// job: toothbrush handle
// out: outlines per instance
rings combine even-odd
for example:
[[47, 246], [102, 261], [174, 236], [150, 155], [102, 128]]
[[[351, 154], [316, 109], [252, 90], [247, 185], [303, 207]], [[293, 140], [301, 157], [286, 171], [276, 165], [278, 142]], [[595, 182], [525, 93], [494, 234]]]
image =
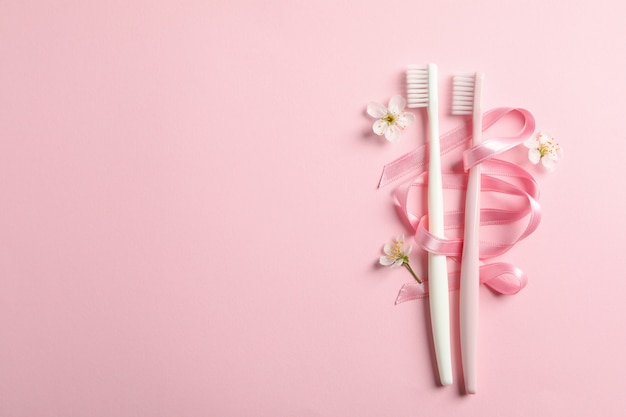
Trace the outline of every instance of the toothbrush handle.
[[[431, 323], [435, 353], [441, 384], [445, 386], [453, 383], [451, 356], [449, 297], [448, 277], [446, 256], [432, 253], [428, 253], [428, 275]], [[432, 234], [438, 237], [444, 237], [443, 206], [442, 182], [439, 155], [438, 137], [431, 144], [431, 149], [436, 149], [436, 156], [431, 153], [431, 157], [428, 188], [429, 230]]]
[[480, 166], [476, 165], [470, 169], [466, 196], [464, 238], [461, 266], [460, 291], [460, 321], [461, 355], [466, 392], [476, 394], [477, 366], [477, 351], [479, 288], [479, 249], [478, 228], [480, 220]]
[[[435, 353], [441, 384], [445, 386], [453, 383], [451, 354], [450, 329], [449, 294], [446, 256], [429, 253], [428, 258], [428, 270], [431, 324]], [[429, 129], [429, 140], [430, 144], [429, 153], [428, 204], [429, 232], [438, 237], [444, 237], [444, 221], [443, 190], [441, 166], [438, 109], [437, 68], [435, 64], [429, 64], [429, 105], [428, 109]]]
[[451, 358], [450, 337], [450, 318], [449, 307], [447, 265], [446, 256], [429, 253], [428, 259], [429, 281], [428, 279], [429, 290], [431, 323], [435, 353], [438, 366], [440, 380], [442, 385], [451, 385], [453, 381]]

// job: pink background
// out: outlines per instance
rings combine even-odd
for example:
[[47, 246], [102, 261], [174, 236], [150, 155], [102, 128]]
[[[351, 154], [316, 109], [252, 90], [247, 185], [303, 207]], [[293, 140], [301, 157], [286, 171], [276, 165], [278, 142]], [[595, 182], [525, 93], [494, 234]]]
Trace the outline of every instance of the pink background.
[[[624, 110], [626, 106], [624, 5], [621, 1], [568, 2], [564, 1], [318, 1], [172, 0], [48, 1], [2, 0], [0, 12], [0, 416], [301, 416], [619, 416], [626, 411], [626, 315], [623, 242], [626, 226]], [[538, 173], [544, 217], [538, 230], [504, 257], [529, 273], [529, 285], [517, 296], [502, 297], [481, 289], [479, 395], [462, 395], [457, 344], [453, 387], [437, 387], [433, 373], [425, 300], [393, 306], [398, 288], [411, 277], [405, 272], [376, 267], [382, 244], [404, 230], [392, 207], [390, 189], [376, 190], [381, 166], [422, 142], [421, 120], [393, 145], [370, 133], [372, 121], [363, 113], [367, 102], [402, 93], [406, 64], [438, 62], [441, 73], [443, 131], [460, 123], [446, 112], [449, 78], [455, 71], [482, 70], [486, 73], [484, 107], [517, 106], [532, 110], [540, 128], [553, 132], [567, 155], [554, 174]]]

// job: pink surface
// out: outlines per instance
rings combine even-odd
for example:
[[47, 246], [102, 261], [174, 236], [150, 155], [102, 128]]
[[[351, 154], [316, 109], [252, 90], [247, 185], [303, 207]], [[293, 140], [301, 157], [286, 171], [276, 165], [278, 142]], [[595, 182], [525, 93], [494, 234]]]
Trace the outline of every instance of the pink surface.
[[[7, 1], [0, 6], [0, 416], [462, 416], [619, 416], [626, 410], [626, 332], [623, 237], [626, 200], [622, 182], [626, 148], [622, 121], [626, 106], [624, 5], [608, 0], [574, 4], [562, 1], [303, 2], [295, 1]], [[529, 285], [518, 295], [503, 298], [481, 287], [479, 393], [470, 397], [462, 395], [458, 339], [455, 333], [455, 385], [444, 388], [435, 385], [425, 299], [393, 306], [399, 287], [411, 277], [405, 272], [376, 266], [382, 244], [404, 230], [393, 209], [389, 189], [375, 189], [382, 166], [422, 142], [422, 117], [393, 145], [374, 135], [364, 109], [369, 100], [385, 101], [402, 91], [405, 65], [437, 61], [441, 74], [443, 132], [459, 122], [446, 112], [449, 77], [456, 71], [485, 71], [484, 107], [515, 106], [531, 109], [540, 127], [554, 133], [567, 155], [554, 174], [538, 173], [544, 218], [538, 230], [505, 256], [529, 273]], [[415, 268], [425, 269], [416, 255]]]

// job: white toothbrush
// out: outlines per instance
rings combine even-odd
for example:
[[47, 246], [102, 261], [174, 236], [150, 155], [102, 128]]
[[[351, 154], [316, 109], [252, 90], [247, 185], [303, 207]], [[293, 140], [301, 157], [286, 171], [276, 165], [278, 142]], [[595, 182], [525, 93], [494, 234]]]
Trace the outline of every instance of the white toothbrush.
[[[461, 264], [460, 293], [460, 332], [462, 365], [466, 392], [470, 394], [475, 394], [477, 389], [478, 307], [479, 303], [479, 236], [480, 212], [480, 184], [481, 180], [480, 165], [474, 165], [469, 171], [466, 195], [465, 208], [464, 239]], [[453, 94], [452, 115], [472, 115], [472, 145], [476, 146], [481, 142], [482, 128], [481, 94], [483, 78], [483, 73], [460, 74], [454, 77], [453, 84]]]
[[[428, 210], [429, 230], [432, 235], [444, 238], [444, 221], [442, 180], [440, 150], [438, 118], [438, 86], [437, 67], [434, 63], [426, 65], [412, 65], [407, 68], [407, 100], [409, 108], [427, 107], [429, 130]], [[447, 262], [445, 255], [428, 253], [428, 278], [430, 305], [431, 323], [435, 353], [441, 385], [449, 385], [453, 383], [450, 340], [450, 320], [448, 286]]]

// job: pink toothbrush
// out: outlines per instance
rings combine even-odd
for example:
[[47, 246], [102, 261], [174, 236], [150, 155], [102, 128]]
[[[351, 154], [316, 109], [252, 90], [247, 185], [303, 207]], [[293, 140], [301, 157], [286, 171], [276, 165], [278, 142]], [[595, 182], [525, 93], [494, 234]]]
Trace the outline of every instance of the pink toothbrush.
[[[460, 288], [460, 320], [461, 354], [466, 393], [475, 394], [477, 389], [477, 355], [479, 291], [479, 245], [478, 232], [480, 220], [480, 185], [481, 179], [480, 166], [476, 165], [469, 170], [465, 207], [464, 241], [462, 254]], [[472, 115], [472, 145], [476, 146], [481, 142], [482, 128], [481, 96], [483, 73], [457, 74], [453, 82], [453, 95], [452, 114], [459, 115]]]

